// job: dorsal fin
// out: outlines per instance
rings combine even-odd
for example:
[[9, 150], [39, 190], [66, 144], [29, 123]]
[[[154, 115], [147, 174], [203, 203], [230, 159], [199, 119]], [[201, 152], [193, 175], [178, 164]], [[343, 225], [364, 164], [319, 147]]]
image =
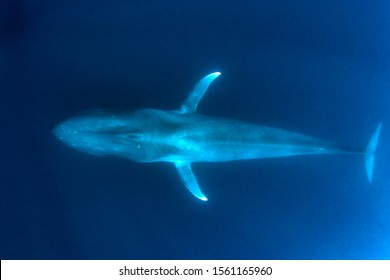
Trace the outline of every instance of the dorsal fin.
[[221, 73], [219, 72], [215, 72], [206, 76], [197, 83], [183, 104], [180, 110], [180, 112], [187, 113], [195, 112], [198, 104], [202, 97], [203, 97], [209, 86]]

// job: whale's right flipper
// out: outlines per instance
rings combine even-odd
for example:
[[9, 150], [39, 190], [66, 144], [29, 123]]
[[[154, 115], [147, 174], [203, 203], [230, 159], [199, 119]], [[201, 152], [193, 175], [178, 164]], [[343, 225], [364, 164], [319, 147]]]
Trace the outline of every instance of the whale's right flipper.
[[188, 190], [195, 196], [200, 199], [204, 201], [208, 200], [206, 196], [204, 195], [200, 189], [196, 178], [193, 173], [191, 169], [190, 162], [176, 162], [175, 164], [179, 174], [183, 182]]
[[374, 165], [375, 153], [380, 133], [382, 124], [381, 122], [376, 129], [369, 142], [365, 150], [364, 156], [365, 160], [366, 171], [368, 178], [368, 179], [371, 184]]
[[198, 104], [206, 92], [209, 86], [221, 73], [220, 72], [216, 72], [210, 74], [206, 76], [197, 83], [183, 104], [180, 110], [180, 112], [185, 113], [190, 113], [195, 112]]

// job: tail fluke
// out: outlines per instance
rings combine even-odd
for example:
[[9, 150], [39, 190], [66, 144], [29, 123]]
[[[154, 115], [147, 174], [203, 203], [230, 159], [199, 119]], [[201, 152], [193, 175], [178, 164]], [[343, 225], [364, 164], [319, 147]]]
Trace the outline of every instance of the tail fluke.
[[369, 142], [365, 150], [364, 156], [365, 160], [366, 171], [368, 178], [368, 179], [371, 184], [374, 165], [375, 153], [379, 137], [382, 124], [381, 122], [376, 129]]

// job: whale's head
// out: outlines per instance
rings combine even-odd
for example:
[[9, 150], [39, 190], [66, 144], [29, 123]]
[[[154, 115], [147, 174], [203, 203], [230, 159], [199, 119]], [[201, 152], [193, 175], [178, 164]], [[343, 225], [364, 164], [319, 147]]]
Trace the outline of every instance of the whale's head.
[[103, 111], [94, 111], [94, 112], [71, 118], [57, 125], [52, 131], [56, 138], [72, 148], [90, 154], [101, 156], [115, 156], [128, 158], [137, 161], [144, 161], [146, 150], [144, 146], [145, 130], [145, 120], [147, 117], [143, 112], [137, 111], [125, 113], [114, 113]]

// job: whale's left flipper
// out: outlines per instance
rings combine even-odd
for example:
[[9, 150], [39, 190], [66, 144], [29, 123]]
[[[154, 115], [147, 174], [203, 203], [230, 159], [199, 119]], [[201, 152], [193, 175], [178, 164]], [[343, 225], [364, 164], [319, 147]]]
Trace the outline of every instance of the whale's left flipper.
[[193, 173], [191, 169], [190, 162], [176, 162], [175, 164], [179, 174], [183, 182], [188, 190], [195, 196], [200, 199], [204, 201], [208, 200], [206, 196], [204, 195], [200, 189], [196, 178]]
[[370, 183], [371, 183], [374, 166], [375, 153], [380, 133], [381, 129], [382, 123], [380, 123], [371, 138], [364, 152], [365, 163], [367, 176]]

